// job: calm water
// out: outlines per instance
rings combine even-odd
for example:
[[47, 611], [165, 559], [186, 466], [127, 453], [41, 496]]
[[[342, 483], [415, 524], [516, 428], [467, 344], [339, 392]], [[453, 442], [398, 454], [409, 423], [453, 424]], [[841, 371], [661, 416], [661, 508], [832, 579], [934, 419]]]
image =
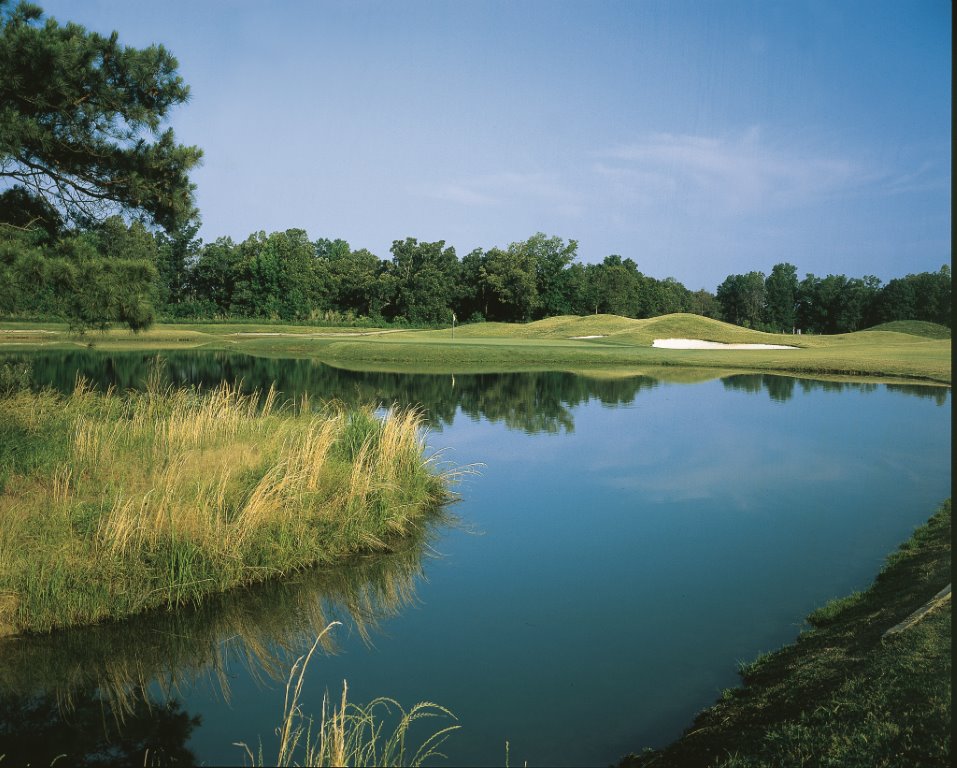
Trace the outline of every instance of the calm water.
[[[275, 752], [272, 731], [280, 718], [289, 659], [304, 651], [329, 619], [341, 619], [330, 647], [308, 670], [303, 709], [318, 712], [326, 688], [336, 697], [345, 678], [354, 702], [386, 694], [407, 705], [426, 699], [454, 710], [462, 727], [444, 746], [452, 764], [503, 764], [508, 739], [511, 764], [606, 765], [628, 752], [677, 738], [696, 712], [737, 681], [736, 665], [794, 639], [806, 614], [827, 600], [867, 586], [888, 554], [950, 494], [950, 391], [942, 388], [847, 385], [756, 375], [677, 385], [645, 377], [590, 379], [561, 373], [421, 376], [340, 371], [308, 361], [282, 361], [186, 353], [166, 356], [171, 380], [210, 385], [223, 377], [261, 388], [274, 379], [285, 393], [363, 401], [422, 403], [433, 426], [429, 444], [454, 464], [483, 464], [459, 489], [463, 500], [451, 509], [459, 523], [442, 524], [403, 551], [215, 600], [198, 611], [163, 614], [124, 624], [0, 644], [0, 750], [13, 763], [48, 764], [47, 753], [117, 754], [117, 730], [132, 744], [187, 762], [234, 763], [243, 759], [234, 742], [263, 743], [267, 763]], [[33, 357], [38, 378], [69, 390], [78, 369], [101, 385], [138, 386], [148, 357], [89, 355]]]

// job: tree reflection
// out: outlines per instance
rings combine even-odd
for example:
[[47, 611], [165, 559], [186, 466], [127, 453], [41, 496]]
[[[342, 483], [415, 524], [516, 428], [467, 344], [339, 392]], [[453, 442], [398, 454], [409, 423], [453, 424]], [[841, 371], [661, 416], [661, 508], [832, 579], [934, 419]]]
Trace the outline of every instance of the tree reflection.
[[[509, 428], [532, 433], [573, 431], [572, 408], [593, 399], [609, 405], [630, 404], [641, 391], [658, 385], [654, 378], [634, 375], [595, 378], [557, 371], [504, 373], [420, 374], [375, 371], [361, 372], [332, 367], [312, 359], [272, 359], [232, 353], [193, 351], [163, 352], [164, 373], [169, 384], [212, 387], [223, 381], [242, 383], [242, 389], [266, 391], [273, 383], [285, 397], [299, 401], [305, 394], [314, 402], [335, 399], [348, 404], [421, 405], [431, 426], [438, 428], [452, 424], [459, 410], [469, 417], [504, 423]], [[101, 390], [114, 385], [118, 390], [143, 388], [157, 357], [147, 353], [111, 353], [80, 351], [18, 356], [32, 361], [35, 386], [49, 385], [63, 392], [72, 392], [78, 373]]]
[[[655, 388], [663, 380], [680, 383], [720, 378], [727, 389], [757, 394], [765, 391], [776, 402], [788, 402], [797, 391], [875, 391], [880, 385], [874, 383], [807, 379], [772, 374], [664, 369], [652, 375], [621, 373], [613, 375], [582, 375], [559, 371], [492, 373], [410, 373], [378, 371], [356, 371], [333, 367], [312, 359], [266, 358], [234, 353], [193, 350], [164, 352], [161, 357], [169, 385], [192, 385], [210, 388], [223, 381], [240, 382], [244, 391], [266, 391], [273, 383], [286, 398], [299, 400], [306, 394], [313, 403], [336, 399], [346, 404], [415, 405], [422, 407], [429, 425], [438, 429], [452, 424], [457, 414], [504, 424], [507, 428], [532, 433], [572, 432], [574, 428], [573, 408], [593, 400], [611, 406], [632, 404], [641, 392]], [[66, 393], [72, 391], [78, 373], [102, 390], [112, 385], [120, 390], [142, 388], [157, 360], [155, 353], [64, 352], [8, 355], [2, 359], [31, 360], [35, 386], [48, 385]], [[886, 384], [890, 391], [934, 399], [939, 405], [947, 402], [948, 387], [898, 384]]]
[[175, 700], [162, 703], [141, 699], [136, 701], [132, 709], [118, 717], [111, 701], [102, 699], [95, 690], [86, 689], [81, 696], [74, 696], [74, 706], [66, 713], [53, 692], [29, 694], [9, 693], [0, 696], [0, 752], [5, 766], [48, 766], [62, 761], [66, 764], [118, 768], [135, 765], [197, 765], [196, 757], [186, 745], [193, 731], [200, 723], [199, 717], [190, 717]]
[[[438, 525], [450, 520], [440, 514], [427, 530], [405, 541], [393, 552], [358, 558], [337, 568], [307, 570], [286, 580], [269, 582], [220, 595], [192, 608], [152, 612], [130, 620], [41, 635], [0, 640], [0, 754], [4, 765], [49, 765], [57, 755], [66, 754], [70, 764], [109, 765], [143, 764], [145, 753], [165, 764], [195, 764], [185, 744], [200, 720], [185, 713], [177, 702], [180, 690], [202, 683], [228, 701], [230, 697], [229, 670], [244, 665], [256, 681], [284, 681], [293, 662], [334, 619], [345, 622], [369, 643], [380, 622], [397, 614], [415, 601], [416, 581], [422, 576], [423, 558]], [[322, 640], [325, 652], [336, 652], [334, 633], [326, 633]]]
[[[805, 393], [817, 391], [834, 392], [855, 391], [865, 393], [876, 392], [881, 385], [871, 382], [852, 382], [829, 380], [819, 380], [769, 374], [733, 374], [722, 377], [722, 383], [726, 389], [757, 394], [765, 390], [773, 401], [786, 402], [792, 399], [798, 387]], [[931, 399], [938, 405], [945, 405], [949, 395], [949, 387], [933, 385], [916, 385], [887, 383], [883, 385], [889, 391], [897, 393]]]
[[945, 387], [902, 384], [887, 384], [887, 389], [891, 391], [923, 398], [933, 399], [938, 406], [942, 406], [946, 404], [949, 393], [949, 388]]

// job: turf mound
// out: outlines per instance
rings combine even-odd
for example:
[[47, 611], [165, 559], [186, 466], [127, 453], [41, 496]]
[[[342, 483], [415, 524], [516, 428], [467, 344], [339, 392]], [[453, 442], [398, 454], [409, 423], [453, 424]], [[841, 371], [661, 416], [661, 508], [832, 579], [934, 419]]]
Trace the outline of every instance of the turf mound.
[[685, 313], [675, 313], [639, 321], [633, 330], [618, 334], [617, 338], [649, 346], [657, 339], [669, 339], [678, 338], [731, 344], [748, 343], [787, 345], [795, 345], [799, 337], [777, 334], [771, 334], [744, 328], [711, 318]]
[[537, 321], [528, 325], [530, 335], [551, 338], [565, 338], [602, 337], [630, 331], [640, 326], [642, 321], [610, 314], [598, 314], [583, 316], [560, 316]]
[[552, 317], [528, 323], [511, 323], [489, 322], [459, 326], [455, 334], [464, 337], [477, 337], [492, 336], [522, 338], [554, 338], [597, 337], [606, 336], [637, 327], [642, 321], [636, 320], [615, 315], [600, 314], [596, 315], [579, 316], [567, 315]]
[[950, 339], [952, 335], [951, 329], [939, 324], [924, 321], [910, 320], [903, 320], [884, 323], [865, 329], [869, 331], [889, 331], [927, 338], [936, 339]]
[[650, 347], [655, 339], [672, 338], [683, 338], [722, 343], [753, 343], [794, 345], [799, 337], [755, 331], [710, 318], [686, 313], [674, 313], [647, 319], [635, 319], [607, 314], [580, 316], [558, 316], [525, 324], [483, 323], [461, 326], [456, 333], [464, 337], [478, 337], [495, 336], [516, 338], [591, 339], [597, 341], [626, 342]]

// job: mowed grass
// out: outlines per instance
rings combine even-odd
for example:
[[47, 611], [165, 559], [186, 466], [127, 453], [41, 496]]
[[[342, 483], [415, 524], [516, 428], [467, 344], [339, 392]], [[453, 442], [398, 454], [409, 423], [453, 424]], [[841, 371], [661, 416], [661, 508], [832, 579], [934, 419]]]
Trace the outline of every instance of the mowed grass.
[[[258, 355], [314, 357], [334, 364], [428, 370], [513, 370], [536, 368], [575, 370], [628, 366], [634, 369], [672, 367], [711, 368], [789, 373], [803, 375], [879, 377], [951, 383], [951, 342], [948, 328], [909, 320], [859, 332], [829, 336], [769, 334], [690, 314], [671, 314], [642, 321], [610, 315], [556, 317], [525, 324], [480, 323], [439, 330], [352, 329], [244, 323], [159, 325], [141, 334], [119, 331], [75, 337], [49, 326], [32, 330], [25, 324], [0, 324], [0, 352], [83, 346], [120, 350], [199, 347], [234, 350]], [[684, 338], [725, 343], [785, 344], [799, 348], [784, 350], [675, 350], [651, 348], [655, 339]]]
[[[325, 341], [316, 356], [340, 363], [392, 365], [412, 364], [451, 367], [481, 363], [487, 366], [584, 368], [593, 367], [629, 366], [635, 369], [673, 367], [730, 369], [830, 376], [865, 376], [923, 380], [942, 383], [951, 382], [951, 342], [892, 331], [868, 331], [830, 336], [766, 334], [695, 315], [676, 314], [641, 321], [612, 316], [568, 317], [553, 318], [523, 325], [489, 323], [472, 325], [446, 330], [396, 334], [386, 337]], [[655, 339], [686, 338], [727, 343], [793, 344], [798, 349], [776, 350], [675, 350], [651, 348]], [[288, 348], [306, 355], [308, 345], [289, 343]]]
[[369, 408], [348, 412], [332, 403], [315, 409], [306, 401], [277, 408], [274, 394], [243, 396], [226, 384], [210, 392], [164, 389], [155, 380], [145, 392], [120, 395], [92, 391], [81, 383], [73, 394], [16, 392], [0, 398], [0, 635], [37, 631], [122, 617], [154, 607], [196, 603], [208, 594], [286, 574], [311, 565], [335, 562], [354, 552], [386, 550], [394, 540], [422, 526], [431, 512], [449, 498], [449, 475], [438, 472], [425, 454], [422, 420], [415, 410], [394, 411], [379, 419]]
[[909, 320], [904, 321], [893, 321], [875, 326], [868, 330], [877, 331], [890, 331], [908, 334], [923, 337], [937, 339], [950, 339], [952, 336], [951, 329], [932, 322]]
[[[717, 704], [701, 713], [683, 737], [667, 748], [625, 757], [620, 766], [755, 768], [759, 766], [860, 766], [892, 768], [898, 766], [950, 766], [952, 681], [951, 641], [952, 613], [950, 597], [934, 599], [951, 581], [951, 504], [950, 500], [890, 558], [870, 589], [831, 602], [807, 617], [812, 628], [802, 633], [796, 643], [742, 666], [743, 687], [726, 690]], [[930, 605], [934, 608], [917, 621], [914, 614]]]

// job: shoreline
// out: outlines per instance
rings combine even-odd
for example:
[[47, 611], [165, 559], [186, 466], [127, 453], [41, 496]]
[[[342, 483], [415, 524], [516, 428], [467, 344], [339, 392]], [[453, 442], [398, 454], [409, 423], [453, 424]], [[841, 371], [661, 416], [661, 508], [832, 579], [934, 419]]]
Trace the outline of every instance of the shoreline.
[[806, 617], [807, 626], [794, 642], [740, 666], [741, 686], [724, 690], [716, 702], [698, 714], [680, 737], [665, 747], [626, 755], [618, 763], [618, 768], [681, 768], [694, 764], [732, 768], [804, 764], [809, 755], [820, 765], [947, 765], [950, 757], [951, 645], [951, 499], [945, 500], [935, 513], [889, 556], [867, 590], [830, 601]]

